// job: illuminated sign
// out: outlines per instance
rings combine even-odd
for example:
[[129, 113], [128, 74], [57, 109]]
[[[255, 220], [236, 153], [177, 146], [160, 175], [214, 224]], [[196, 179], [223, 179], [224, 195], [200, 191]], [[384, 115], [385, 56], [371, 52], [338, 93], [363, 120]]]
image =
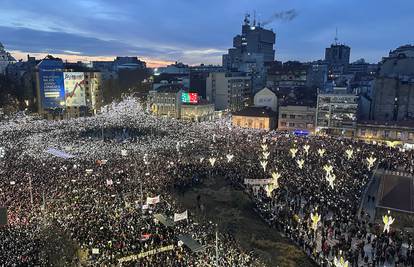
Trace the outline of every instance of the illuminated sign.
[[194, 104], [198, 103], [198, 94], [196, 93], [189, 93], [183, 92], [181, 95], [181, 99], [182, 103], [189, 103]]
[[82, 72], [65, 72], [64, 75], [65, 94], [66, 106], [86, 106], [85, 89], [86, 82], [84, 73]]

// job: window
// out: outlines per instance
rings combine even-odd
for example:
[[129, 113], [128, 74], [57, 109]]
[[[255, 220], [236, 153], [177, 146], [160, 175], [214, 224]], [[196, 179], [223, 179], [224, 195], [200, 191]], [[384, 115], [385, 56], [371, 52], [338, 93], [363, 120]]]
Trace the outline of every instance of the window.
[[399, 139], [401, 139], [402, 135], [402, 132], [401, 131], [397, 131], [396, 133], [396, 137]]
[[281, 126], [285, 126], [284, 127], [286, 126], [286, 122], [281, 122]]
[[289, 127], [295, 127], [295, 123], [289, 123]]
[[295, 119], [295, 115], [291, 115], [289, 116], [291, 119]]
[[386, 138], [388, 138], [390, 133], [389, 130], [384, 130], [384, 132], [383, 136]]
[[286, 118], [288, 116], [285, 114], [280, 115], [283, 117], [281, 118]]

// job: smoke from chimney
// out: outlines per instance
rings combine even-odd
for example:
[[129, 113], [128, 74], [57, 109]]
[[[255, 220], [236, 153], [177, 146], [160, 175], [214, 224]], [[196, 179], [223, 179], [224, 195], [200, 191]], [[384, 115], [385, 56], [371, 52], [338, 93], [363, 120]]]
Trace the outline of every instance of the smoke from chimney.
[[297, 17], [298, 16], [298, 12], [294, 9], [290, 9], [290, 10], [274, 13], [270, 18], [262, 22], [261, 25], [265, 26], [266, 25], [271, 23], [277, 20], [284, 21], [282, 22], [287, 22], [291, 21]]

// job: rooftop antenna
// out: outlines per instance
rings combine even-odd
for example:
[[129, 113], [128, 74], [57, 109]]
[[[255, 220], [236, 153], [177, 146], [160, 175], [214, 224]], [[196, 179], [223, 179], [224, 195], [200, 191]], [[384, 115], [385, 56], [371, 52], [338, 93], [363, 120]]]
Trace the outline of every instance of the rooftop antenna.
[[247, 13], [245, 15], [244, 21], [245, 25], [249, 25], [250, 23], [250, 19], [249, 21], [250, 15], [251, 14]]
[[338, 43], [338, 29], [336, 26], [336, 32], [335, 37], [334, 41], [335, 39], [335, 45], [339, 44]]
[[253, 25], [255, 28], [256, 24], [256, 12], [254, 9], [254, 16]]

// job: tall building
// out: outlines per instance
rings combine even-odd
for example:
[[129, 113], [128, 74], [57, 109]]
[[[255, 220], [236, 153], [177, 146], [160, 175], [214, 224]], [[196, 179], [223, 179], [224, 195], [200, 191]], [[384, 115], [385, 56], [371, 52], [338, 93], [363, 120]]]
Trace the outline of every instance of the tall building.
[[265, 84], [266, 78], [265, 63], [274, 61], [275, 55], [274, 45], [276, 34], [271, 30], [264, 29], [260, 24], [256, 25], [256, 22], [250, 23], [249, 15], [246, 15], [242, 29], [242, 33], [237, 35], [233, 39], [233, 48], [229, 49], [227, 54], [223, 55], [222, 61], [224, 69], [231, 71], [241, 71], [249, 73], [252, 77], [252, 81], [254, 90], [260, 90]]
[[220, 72], [213, 72], [215, 73], [210, 73], [206, 81], [206, 95], [208, 101], [215, 104], [216, 110], [223, 110], [228, 109], [232, 111], [237, 111], [242, 109], [246, 104], [250, 100], [252, 89], [251, 77], [244, 75], [240, 73]]
[[315, 111], [316, 111], [315, 107], [293, 104], [281, 106], [279, 108], [278, 130], [291, 131], [300, 131], [304, 133], [313, 133], [315, 126]]
[[209, 65], [200, 64], [202, 65], [194, 66], [190, 67], [190, 83], [189, 87], [191, 92], [195, 92], [198, 93], [199, 97], [206, 99], [206, 81], [209, 75], [209, 73], [214, 72], [224, 72], [224, 70], [222, 66]]
[[8, 65], [16, 62], [16, 60], [12, 57], [10, 53], [5, 51], [4, 47], [1, 42], [0, 45], [0, 74], [6, 74], [6, 69]]
[[397, 121], [410, 120], [414, 119], [414, 46], [410, 45], [406, 45], [400, 47], [395, 50], [390, 52], [388, 57], [383, 58], [382, 62], [380, 63], [378, 75], [374, 82], [373, 98], [372, 119], [383, 121]]
[[346, 88], [340, 88], [336, 87], [332, 93], [318, 94], [316, 114], [316, 132], [320, 134], [325, 134], [349, 136], [354, 136], [356, 129], [358, 106], [358, 95], [351, 93], [347, 93]]
[[350, 62], [350, 54], [351, 48], [348, 46], [343, 44], [339, 44], [338, 42], [338, 38], [336, 37], [335, 39], [335, 43], [333, 44], [325, 50], [325, 61], [329, 68], [330, 73], [334, 75], [338, 75], [342, 74], [346, 71], [348, 66]]

